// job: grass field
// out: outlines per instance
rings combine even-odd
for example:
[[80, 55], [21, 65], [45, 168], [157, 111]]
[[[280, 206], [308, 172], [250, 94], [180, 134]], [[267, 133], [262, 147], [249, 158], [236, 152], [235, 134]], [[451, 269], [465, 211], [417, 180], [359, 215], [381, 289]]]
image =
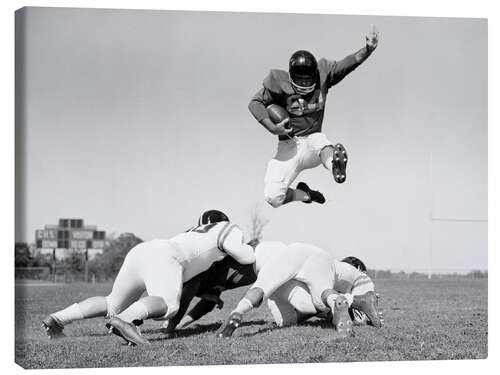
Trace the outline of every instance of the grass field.
[[215, 332], [246, 288], [222, 294], [226, 304], [222, 310], [216, 310], [191, 327], [180, 330], [176, 338], [166, 339], [160, 331], [161, 322], [147, 322], [143, 327], [143, 334], [153, 342], [148, 348], [124, 346], [120, 338], [108, 335], [104, 325], [104, 319], [93, 319], [73, 324], [65, 328], [66, 338], [50, 341], [40, 327], [40, 320], [49, 313], [92, 295], [106, 295], [112, 285], [104, 284], [16, 285], [16, 362], [24, 368], [55, 368], [190, 365], [266, 363], [364, 361], [439, 359], [463, 359], [486, 358], [488, 337], [487, 280], [457, 280], [375, 280], [381, 296], [380, 306], [384, 314], [385, 326], [380, 330], [370, 327], [355, 327], [355, 337], [339, 339], [328, 325], [318, 320], [307, 322], [301, 326], [279, 329], [273, 328], [270, 315], [265, 305], [251, 313], [232, 339], [217, 339]]

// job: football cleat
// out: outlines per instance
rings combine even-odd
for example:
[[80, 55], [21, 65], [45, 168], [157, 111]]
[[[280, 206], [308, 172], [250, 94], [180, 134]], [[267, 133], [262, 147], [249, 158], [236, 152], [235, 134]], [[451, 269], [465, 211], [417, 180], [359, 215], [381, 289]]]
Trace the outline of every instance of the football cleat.
[[[339, 143], [334, 146], [334, 152], [335, 156], [332, 161], [332, 171], [334, 178], [337, 183], [344, 183], [346, 179], [346, 170], [348, 158], [346, 150], [342, 144]], [[342, 154], [342, 157], [338, 156]]]
[[308, 201], [302, 201], [305, 203], [309, 204], [313, 202], [316, 202], [321, 204], [325, 203], [325, 199], [322, 193], [318, 191], [311, 190], [306, 183], [300, 181], [297, 185], [296, 189], [300, 190], [306, 193], [307, 193], [310, 198]]
[[62, 332], [64, 328], [64, 326], [59, 323], [50, 315], [48, 316], [42, 320], [42, 325], [41, 327], [45, 329], [46, 333], [50, 339], [54, 339], [63, 337], [66, 335]]
[[117, 317], [112, 317], [105, 325], [108, 330], [108, 333], [112, 334], [111, 333], [123, 338], [128, 346], [132, 346], [141, 345], [149, 345], [150, 343], [147, 339], [143, 338], [138, 327], [131, 323], [128, 323]]
[[349, 309], [349, 314], [352, 320], [354, 325], [358, 326], [367, 325], [369, 321], [365, 313], [362, 312], [356, 309], [350, 308]]
[[220, 328], [218, 334], [217, 332], [217, 337], [223, 338], [227, 338], [231, 337], [234, 332], [241, 324], [242, 317], [241, 314], [237, 313], [233, 313]]
[[333, 326], [340, 336], [344, 338], [348, 335], [353, 335], [353, 329], [352, 331], [353, 324], [351, 318], [348, 311], [348, 301], [344, 296], [340, 295], [335, 299], [332, 321]]
[[383, 324], [382, 314], [378, 312], [378, 298], [374, 291], [370, 291], [362, 295], [353, 296], [352, 308], [358, 310], [366, 315], [368, 319], [368, 324], [372, 325], [375, 327], [380, 328]]

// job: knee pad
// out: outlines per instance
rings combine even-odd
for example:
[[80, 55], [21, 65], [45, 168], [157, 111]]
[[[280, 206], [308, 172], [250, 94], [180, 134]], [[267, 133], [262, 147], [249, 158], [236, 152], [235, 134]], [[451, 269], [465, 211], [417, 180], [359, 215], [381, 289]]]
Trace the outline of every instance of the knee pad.
[[276, 208], [284, 204], [285, 196], [286, 195], [280, 194], [276, 196], [272, 195], [265, 195], [265, 199], [267, 203], [269, 203], [272, 207]]
[[252, 288], [246, 293], [245, 298], [251, 303], [253, 307], [259, 307], [262, 302], [264, 297], [264, 293], [262, 289], [260, 288]]
[[270, 204], [272, 207], [276, 208], [280, 206], [285, 202], [286, 196], [287, 188], [282, 186], [279, 182], [270, 181], [266, 183], [264, 191], [264, 195], [266, 202]]

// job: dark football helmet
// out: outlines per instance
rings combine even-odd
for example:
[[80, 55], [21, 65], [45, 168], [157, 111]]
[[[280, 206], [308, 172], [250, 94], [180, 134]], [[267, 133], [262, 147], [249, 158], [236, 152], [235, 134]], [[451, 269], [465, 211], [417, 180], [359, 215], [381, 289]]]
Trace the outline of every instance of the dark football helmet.
[[198, 225], [203, 225], [212, 223], [225, 221], [229, 221], [229, 218], [223, 212], [216, 210], [210, 210], [206, 211], [200, 216], [198, 221]]
[[290, 81], [296, 92], [302, 95], [305, 95], [314, 91], [318, 73], [318, 68], [316, 59], [310, 52], [303, 50], [299, 50], [292, 54], [289, 63], [289, 69]]
[[367, 269], [364, 263], [359, 259], [355, 257], [351, 256], [345, 258], [341, 261], [351, 265], [359, 270], [366, 273]]

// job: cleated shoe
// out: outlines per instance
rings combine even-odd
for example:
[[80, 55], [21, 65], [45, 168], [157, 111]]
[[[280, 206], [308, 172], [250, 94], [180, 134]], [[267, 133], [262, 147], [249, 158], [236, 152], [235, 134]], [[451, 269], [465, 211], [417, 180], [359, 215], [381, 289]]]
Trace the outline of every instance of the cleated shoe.
[[348, 158], [347, 152], [342, 144], [339, 143], [334, 146], [334, 153], [332, 163], [332, 171], [334, 178], [337, 183], [344, 183], [346, 179], [346, 170]]
[[227, 338], [231, 337], [234, 331], [240, 326], [242, 318], [241, 314], [237, 313], [233, 313], [220, 328], [218, 334], [217, 332], [217, 337], [223, 338]]
[[150, 343], [147, 339], [143, 338], [138, 327], [131, 323], [128, 323], [117, 317], [112, 317], [106, 324], [106, 328], [108, 329], [108, 333], [112, 333], [118, 336], [123, 338], [129, 346], [142, 345], [149, 345]]
[[353, 324], [348, 311], [348, 303], [347, 299], [343, 296], [339, 294], [335, 301], [332, 320], [333, 326], [340, 336], [344, 338], [348, 335], [353, 335], [353, 329], [352, 331]]
[[322, 193], [318, 191], [311, 190], [306, 183], [300, 181], [297, 185], [296, 189], [300, 190], [308, 194], [311, 200], [305, 201], [302, 202], [309, 204], [313, 202], [316, 202], [321, 204], [325, 203], [325, 199]]
[[52, 316], [53, 315], [48, 316], [42, 320], [42, 325], [41, 327], [45, 329], [47, 335], [48, 335], [49, 339], [54, 339], [58, 338], [65, 337], [65, 334], [62, 332], [64, 328], [64, 326], [57, 322]]
[[369, 321], [367, 315], [364, 313], [356, 309], [350, 308], [349, 309], [349, 314], [352, 320], [354, 325], [358, 326], [367, 325]]
[[377, 296], [374, 291], [370, 291], [362, 295], [353, 296], [352, 308], [358, 310], [366, 315], [368, 319], [368, 324], [373, 326], [379, 328], [383, 325], [383, 321], [380, 314], [378, 310], [378, 300]]

